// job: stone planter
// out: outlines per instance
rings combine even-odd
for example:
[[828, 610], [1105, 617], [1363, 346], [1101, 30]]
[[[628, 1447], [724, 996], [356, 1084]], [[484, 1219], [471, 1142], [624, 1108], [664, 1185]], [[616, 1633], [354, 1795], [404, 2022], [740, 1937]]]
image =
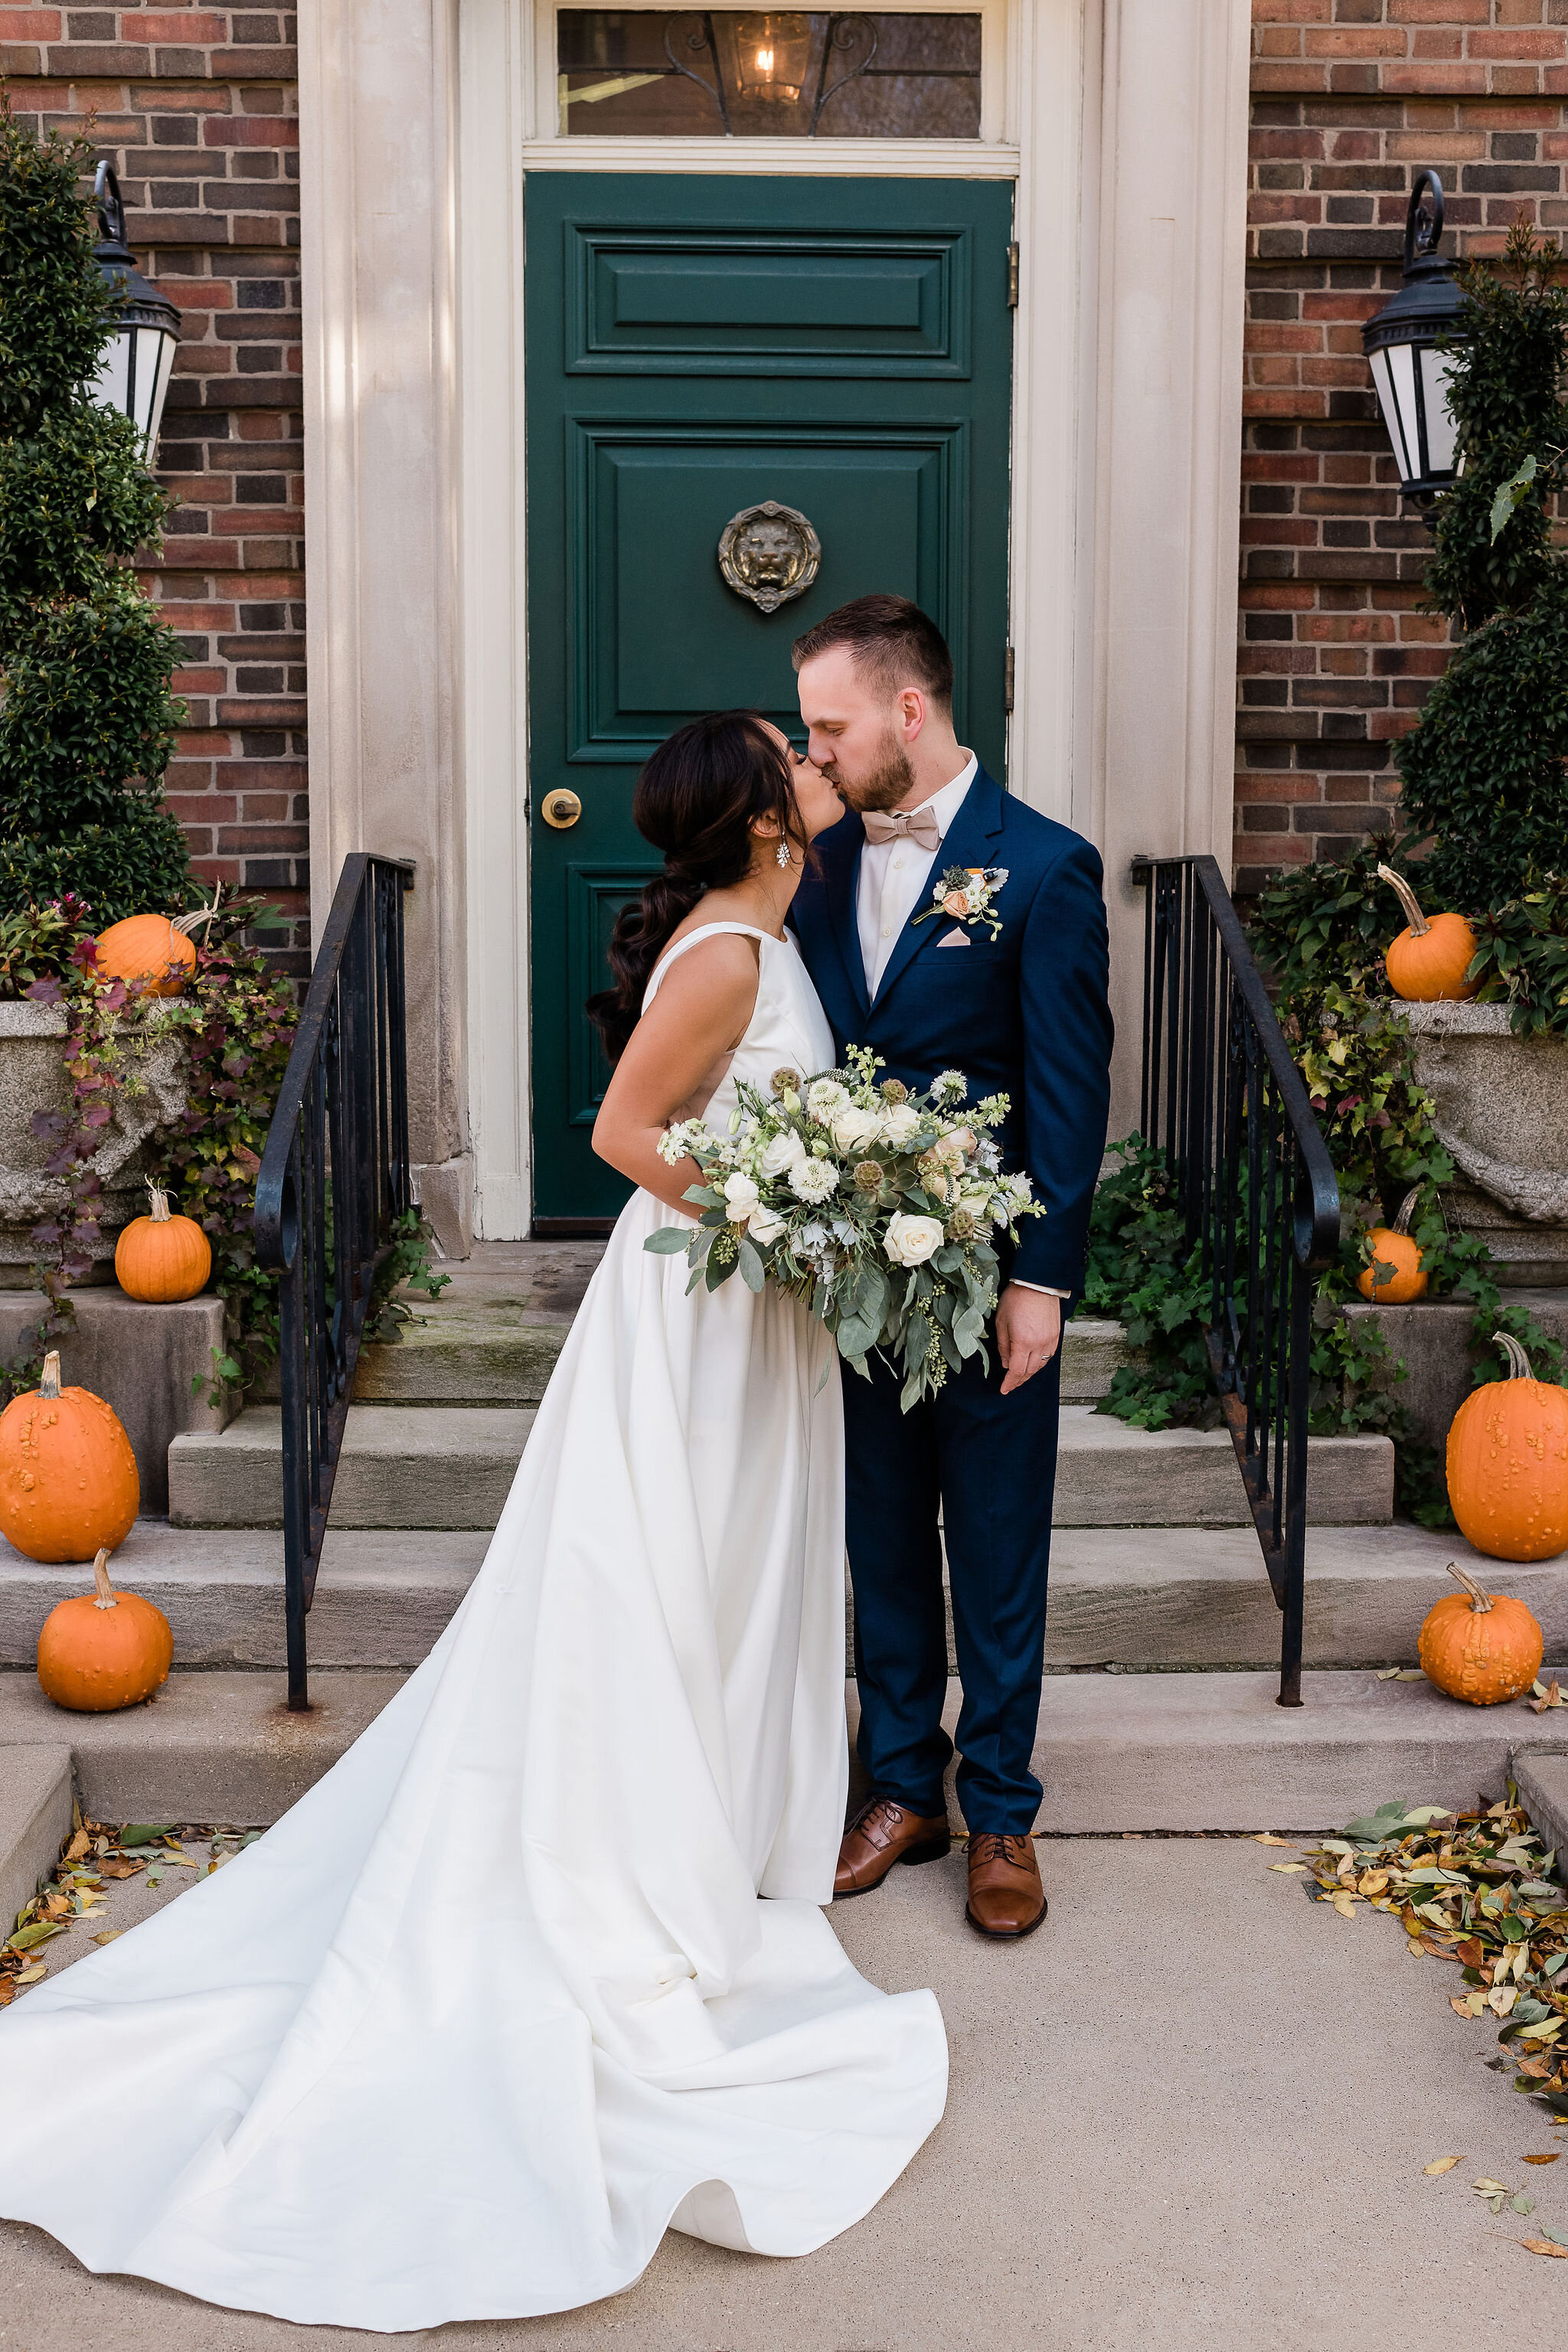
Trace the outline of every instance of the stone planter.
[[1502, 1287], [1568, 1285], [1568, 1037], [1517, 1037], [1509, 1027], [1509, 1008], [1501, 1003], [1415, 1003], [1405, 1005], [1417, 1078], [1432, 1098], [1436, 1133], [1454, 1160], [1459, 1178], [1444, 1196], [1453, 1223], [1484, 1240], [1492, 1254], [1494, 1277]]
[[[61, 1062], [68, 1019], [65, 1006], [0, 1001], [0, 1288], [31, 1288], [38, 1252], [30, 1238], [32, 1227], [65, 1205], [64, 1181], [44, 1172], [53, 1147], [32, 1132], [32, 1118], [38, 1110], [72, 1111], [72, 1089]], [[114, 1115], [92, 1163], [103, 1185], [100, 1237], [89, 1282], [110, 1281], [115, 1242], [124, 1224], [145, 1209], [146, 1138], [155, 1127], [178, 1116], [185, 1106], [185, 1040], [179, 1029], [139, 1042], [136, 1028], [150, 1014], [129, 1016], [124, 1032], [133, 1055], [136, 1089], [117, 1089]]]

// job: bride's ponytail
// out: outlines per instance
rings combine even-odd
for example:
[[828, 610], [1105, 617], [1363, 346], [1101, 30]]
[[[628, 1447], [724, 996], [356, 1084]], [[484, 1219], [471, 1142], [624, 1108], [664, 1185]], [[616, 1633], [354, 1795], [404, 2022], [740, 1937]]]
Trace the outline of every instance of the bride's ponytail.
[[634, 822], [644, 837], [665, 853], [665, 869], [621, 908], [606, 952], [616, 985], [587, 999], [586, 1012], [599, 1028], [611, 1066], [618, 1060], [638, 1020], [646, 984], [669, 937], [709, 891], [735, 886], [750, 871], [756, 847], [753, 819], [773, 816], [787, 837], [805, 847], [786, 754], [754, 712], [730, 712], [700, 718], [678, 730], [652, 756], [638, 780], [633, 804]]

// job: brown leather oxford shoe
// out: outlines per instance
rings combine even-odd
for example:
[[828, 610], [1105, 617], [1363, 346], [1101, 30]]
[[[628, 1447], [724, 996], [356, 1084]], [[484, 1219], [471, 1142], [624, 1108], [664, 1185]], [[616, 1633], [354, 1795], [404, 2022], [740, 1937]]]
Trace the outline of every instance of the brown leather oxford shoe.
[[977, 1930], [995, 1939], [1015, 1939], [1031, 1933], [1046, 1918], [1047, 1907], [1033, 1840], [1028, 1836], [972, 1832], [968, 1847], [968, 1900], [965, 1916]]
[[947, 1817], [920, 1817], [887, 1796], [871, 1796], [852, 1817], [842, 1840], [834, 1888], [836, 1899], [869, 1891], [880, 1884], [898, 1863], [918, 1864], [943, 1857], [949, 1852], [951, 1841]]

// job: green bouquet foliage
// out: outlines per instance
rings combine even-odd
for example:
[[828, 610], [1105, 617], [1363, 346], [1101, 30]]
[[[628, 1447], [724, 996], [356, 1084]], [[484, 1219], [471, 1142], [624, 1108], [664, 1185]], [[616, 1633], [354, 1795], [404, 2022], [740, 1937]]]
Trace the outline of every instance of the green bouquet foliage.
[[184, 712], [169, 684], [182, 648], [128, 568], [137, 549], [156, 550], [167, 502], [142, 465], [131, 420], [99, 405], [87, 393], [114, 325], [94, 255], [91, 209], [77, 191], [83, 143], [27, 134], [0, 109], [0, 913], [16, 913], [73, 892], [88, 902], [97, 929], [134, 912], [178, 908], [191, 895], [185, 837], [162, 799], [162, 783]]

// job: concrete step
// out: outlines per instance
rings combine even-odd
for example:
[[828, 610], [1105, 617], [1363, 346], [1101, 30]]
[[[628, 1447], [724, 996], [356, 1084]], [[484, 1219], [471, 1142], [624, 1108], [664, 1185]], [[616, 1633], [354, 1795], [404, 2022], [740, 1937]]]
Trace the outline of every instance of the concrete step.
[[[1047, 1677], [1033, 1764], [1047, 1791], [1039, 1828], [1068, 1833], [1332, 1829], [1390, 1796], [1456, 1808], [1500, 1794], [1505, 1778], [1534, 1758], [1561, 1755], [1563, 1733], [1519, 1705], [1480, 1710], [1445, 1698], [1426, 1684], [1379, 1683], [1369, 1672], [1309, 1674], [1300, 1710], [1278, 1707], [1275, 1678], [1268, 1674], [1068, 1674]], [[312, 1675], [310, 1712], [290, 1716], [281, 1674], [177, 1672], [146, 1705], [108, 1716], [66, 1716], [46, 1700], [31, 1675], [0, 1674], [0, 1748], [70, 1749], [83, 1810], [103, 1820], [170, 1819], [258, 1826], [277, 1819], [338, 1758], [403, 1683], [399, 1674], [330, 1671]], [[957, 1685], [949, 1688], [948, 1727], [957, 1721]], [[847, 1695], [852, 1730], [857, 1710], [852, 1685]]]
[[0, 1943], [12, 1934], [19, 1912], [57, 1863], [72, 1827], [72, 1751], [57, 1725], [54, 1741], [23, 1746], [0, 1745]]
[[[1054, 1541], [1045, 1661], [1047, 1670], [1109, 1664], [1131, 1668], [1268, 1668], [1278, 1661], [1280, 1624], [1252, 1530], [1058, 1528]], [[1450, 1558], [1526, 1601], [1542, 1624], [1550, 1654], [1568, 1656], [1568, 1562], [1503, 1567], [1482, 1559], [1458, 1537], [1398, 1525], [1309, 1529], [1304, 1654], [1310, 1667], [1414, 1664], [1418, 1627], [1434, 1600], [1452, 1586], [1443, 1569]], [[427, 1653], [485, 1560], [488, 1531], [358, 1530], [330, 1528], [308, 1630], [311, 1663], [326, 1667], [413, 1668]], [[181, 1667], [274, 1669], [282, 1657], [282, 1542], [278, 1531], [183, 1529], [143, 1519], [116, 1556], [115, 1575], [168, 1615]], [[42, 1621], [59, 1599], [84, 1589], [85, 1570], [39, 1566], [10, 1555], [0, 1565], [0, 1666], [31, 1667]]]
[[[572, 1311], [558, 1306], [538, 1307], [523, 1284], [494, 1273], [468, 1277], [433, 1305], [407, 1297], [415, 1317], [395, 1342], [366, 1343], [355, 1369], [354, 1401], [359, 1403], [537, 1406], [572, 1324]], [[1085, 1320], [1070, 1323], [1063, 1340], [1062, 1395], [1064, 1402], [1091, 1403], [1108, 1393], [1113, 1370], [1129, 1356], [1122, 1327], [1114, 1321]], [[559, 1298], [560, 1289], [542, 1294]]]
[[[416, 1410], [393, 1406], [352, 1406], [331, 1502], [333, 1528], [494, 1528], [535, 1415], [533, 1409], [425, 1405]], [[282, 1522], [281, 1419], [278, 1406], [248, 1407], [223, 1432], [177, 1437], [169, 1450], [170, 1520], [174, 1526], [243, 1528], [279, 1528]]]
[[[350, 1411], [330, 1516], [334, 1528], [484, 1528], [495, 1526], [534, 1416], [532, 1410], [493, 1407], [354, 1405]], [[1224, 1431], [1142, 1432], [1081, 1404], [1063, 1407], [1054, 1521], [1059, 1527], [1246, 1526], [1250, 1522], [1230, 1438]], [[222, 1431], [191, 1432], [175, 1439], [169, 1451], [170, 1519], [175, 1526], [241, 1528], [281, 1526], [280, 1416], [277, 1407], [253, 1405]], [[1314, 1439], [1310, 1443], [1309, 1509], [1315, 1521], [1342, 1526], [1387, 1523], [1393, 1509], [1394, 1454], [1387, 1439], [1373, 1436]]]

